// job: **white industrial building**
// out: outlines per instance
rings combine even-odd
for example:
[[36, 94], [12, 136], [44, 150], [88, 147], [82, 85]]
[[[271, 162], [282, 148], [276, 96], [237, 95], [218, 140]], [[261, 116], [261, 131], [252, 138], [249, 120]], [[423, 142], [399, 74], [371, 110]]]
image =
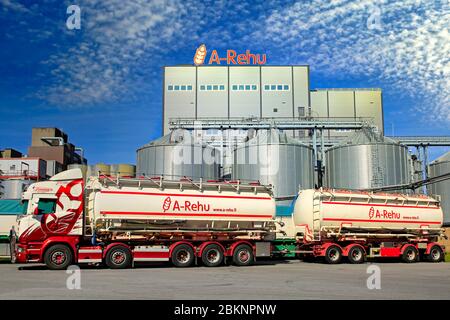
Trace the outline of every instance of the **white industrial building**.
[[[272, 118], [301, 118], [305, 117], [324, 118], [331, 118], [337, 121], [362, 118], [375, 124], [382, 133], [383, 129], [382, 93], [380, 89], [324, 89], [310, 90], [309, 67], [304, 65], [286, 66], [218, 66], [204, 65], [200, 66], [183, 65], [181, 66], [164, 66], [163, 115], [163, 134], [170, 132], [169, 121], [177, 118], [196, 119]], [[331, 136], [349, 135], [345, 132], [334, 131], [327, 133]]]

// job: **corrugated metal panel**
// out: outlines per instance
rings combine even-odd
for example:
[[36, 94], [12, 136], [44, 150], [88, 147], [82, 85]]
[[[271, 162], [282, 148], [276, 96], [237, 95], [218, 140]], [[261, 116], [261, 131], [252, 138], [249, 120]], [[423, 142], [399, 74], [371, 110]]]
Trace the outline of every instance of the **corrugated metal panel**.
[[250, 181], [259, 181], [263, 184], [272, 184], [274, 187], [274, 194], [276, 198], [294, 196], [298, 193], [299, 189], [306, 189], [314, 187], [313, 171], [313, 150], [308, 146], [304, 145], [296, 140], [288, 137], [284, 134], [280, 134], [276, 129], [271, 131], [261, 131], [255, 138], [250, 140], [242, 146], [239, 146], [234, 152], [234, 159], [232, 175], [234, 179], [238, 179]]
[[332, 188], [355, 189], [363, 189], [407, 183], [410, 182], [410, 173], [408, 165], [408, 151], [407, 147], [386, 139], [378, 141], [371, 141], [369, 136], [366, 140], [358, 133], [343, 144], [326, 151], [326, 186]]
[[[178, 179], [182, 177], [217, 179], [219, 174], [219, 170], [220, 158], [218, 150], [209, 146], [195, 143], [190, 143], [190, 138], [185, 134], [182, 139], [171, 133], [140, 148], [137, 152], [137, 166], [136, 175], [156, 176], [163, 175], [168, 179]], [[207, 160], [205, 156], [213, 158]]]
[[[429, 185], [429, 192], [433, 194], [441, 196], [441, 202], [442, 208], [444, 212], [444, 226], [450, 226], [450, 180], [446, 180], [441, 182]], [[435, 177], [450, 172], [450, 151], [448, 153], [431, 163], [428, 168], [428, 173], [430, 177]]]

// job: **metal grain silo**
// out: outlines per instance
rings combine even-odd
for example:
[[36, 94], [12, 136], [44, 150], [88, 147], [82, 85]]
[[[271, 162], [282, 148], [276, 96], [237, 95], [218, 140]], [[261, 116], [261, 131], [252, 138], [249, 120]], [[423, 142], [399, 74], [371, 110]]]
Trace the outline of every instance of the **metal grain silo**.
[[386, 138], [367, 130], [362, 130], [357, 132], [339, 145], [331, 148], [326, 151], [325, 180], [325, 186], [332, 188], [353, 189], [364, 189], [410, 183], [410, 169], [408, 163], [408, 148], [391, 139]]
[[21, 199], [22, 195], [23, 192], [27, 189], [29, 185], [37, 181], [32, 180], [24, 179], [23, 179], [7, 179], [3, 180], [0, 180], [0, 199]]
[[149, 176], [154, 176], [163, 175], [167, 179], [179, 179], [183, 177], [189, 177], [195, 179], [203, 178], [208, 179], [217, 179], [219, 174], [220, 158], [219, 150], [205, 144], [194, 141], [190, 133], [186, 131], [176, 130], [162, 137], [143, 146], [137, 150], [137, 164], [136, 175], [140, 176], [144, 175]]
[[274, 130], [260, 130], [256, 136], [245, 143], [237, 147], [234, 151], [232, 174], [233, 179], [253, 181], [259, 181], [263, 184], [272, 184], [274, 188], [274, 194], [276, 198], [292, 197], [296, 195], [300, 189], [305, 189], [314, 187], [313, 149], [297, 140], [293, 138], [289, 137], [285, 134], [273, 129]]
[[[444, 226], [450, 226], [450, 180], [448, 179], [443, 181], [429, 185], [429, 193], [441, 196], [441, 202], [442, 208], [444, 212]], [[431, 163], [428, 167], [428, 173], [429, 177], [435, 177], [450, 172], [450, 151], [442, 156]]]
[[87, 169], [87, 176], [96, 176], [100, 173], [101, 175], [105, 175], [109, 176], [110, 174], [110, 169], [111, 171], [110, 165], [102, 163], [100, 163], [93, 165], [89, 165]]
[[110, 172], [111, 176], [116, 177], [134, 177], [136, 172], [136, 166], [128, 164], [112, 164], [110, 167]]

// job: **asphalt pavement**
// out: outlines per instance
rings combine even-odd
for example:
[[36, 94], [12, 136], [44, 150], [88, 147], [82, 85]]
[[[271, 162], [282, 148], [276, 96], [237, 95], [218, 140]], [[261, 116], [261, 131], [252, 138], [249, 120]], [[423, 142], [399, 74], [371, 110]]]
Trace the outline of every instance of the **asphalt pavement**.
[[70, 271], [52, 271], [41, 265], [24, 265], [0, 263], [0, 299], [191, 299], [199, 300], [212, 299], [357, 299], [450, 299], [450, 263], [429, 263], [423, 262], [412, 264], [396, 262], [380, 262], [357, 265], [346, 264], [330, 265], [319, 263], [310, 263], [294, 260], [271, 261], [267, 259], [249, 267], [222, 266], [217, 268], [197, 267], [182, 269], [167, 264], [140, 265], [128, 270], [113, 270], [88, 266]]

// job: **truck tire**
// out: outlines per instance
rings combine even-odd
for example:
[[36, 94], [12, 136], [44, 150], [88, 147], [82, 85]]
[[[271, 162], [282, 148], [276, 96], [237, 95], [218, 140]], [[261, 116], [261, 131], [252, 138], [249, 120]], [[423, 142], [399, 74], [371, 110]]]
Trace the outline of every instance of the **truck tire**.
[[362, 247], [356, 245], [352, 247], [351, 247], [348, 253], [348, 261], [352, 264], [360, 264], [364, 262], [365, 260], [365, 253]]
[[192, 266], [195, 260], [194, 249], [193, 251], [192, 247], [186, 244], [181, 244], [177, 246], [176, 246], [172, 252], [171, 256], [171, 260], [174, 266], [179, 267], [188, 267]]
[[208, 267], [216, 267], [222, 264], [224, 258], [224, 254], [220, 246], [219, 246], [215, 244], [211, 244], [206, 246], [203, 250], [201, 258], [204, 265]]
[[237, 246], [234, 250], [233, 255], [233, 263], [237, 266], [248, 266], [254, 263], [254, 256], [252, 248], [250, 246], [245, 244], [242, 244]]
[[72, 264], [73, 260], [73, 255], [71, 250], [68, 246], [61, 244], [58, 244], [51, 246], [45, 251], [44, 256], [44, 261], [48, 268], [52, 270], [63, 270]]
[[326, 263], [331, 264], [338, 264], [341, 262], [342, 258], [342, 251], [339, 246], [335, 245], [330, 245], [326, 250], [325, 255], [325, 259]]
[[427, 256], [426, 254], [426, 260], [429, 262], [431, 262], [435, 263], [440, 262], [444, 260], [444, 255], [443, 251], [441, 247], [437, 245], [433, 245], [430, 250], [430, 252]]
[[402, 261], [406, 263], [412, 263], [417, 262], [419, 257], [419, 253], [417, 249], [412, 245], [410, 245], [406, 247], [401, 257]]
[[125, 269], [130, 267], [132, 260], [132, 255], [130, 251], [127, 247], [121, 245], [117, 245], [109, 249], [105, 257], [105, 263], [109, 268], [114, 269]]

